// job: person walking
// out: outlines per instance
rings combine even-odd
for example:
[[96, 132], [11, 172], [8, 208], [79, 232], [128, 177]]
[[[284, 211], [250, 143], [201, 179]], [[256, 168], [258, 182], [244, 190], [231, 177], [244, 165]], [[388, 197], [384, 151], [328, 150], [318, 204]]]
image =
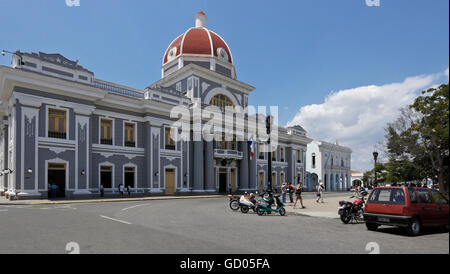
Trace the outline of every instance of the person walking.
[[131, 196], [131, 187], [128, 185], [126, 188], [129, 196]]
[[317, 186], [317, 198], [316, 203], [319, 203], [319, 200], [323, 200], [320, 202], [324, 203], [323, 194], [323, 192], [324, 186], [322, 182]]
[[295, 189], [295, 191], [296, 199], [294, 204], [293, 209], [295, 209], [295, 207], [298, 201], [300, 201], [300, 204], [303, 210], [306, 207], [303, 205], [302, 198], [302, 190], [303, 182], [300, 181]]
[[102, 199], [104, 196], [104, 187], [102, 183], [100, 186], [100, 195]]
[[292, 183], [290, 181], [288, 187], [288, 188], [290, 203], [294, 203], [293, 198], [293, 194], [295, 191], [295, 189]]
[[282, 198], [282, 202], [285, 203], [286, 203], [287, 189], [287, 184], [283, 182], [282, 187], [281, 185]]
[[120, 184], [119, 187], [119, 191], [121, 195], [122, 199], [124, 196], [124, 188], [123, 184]]

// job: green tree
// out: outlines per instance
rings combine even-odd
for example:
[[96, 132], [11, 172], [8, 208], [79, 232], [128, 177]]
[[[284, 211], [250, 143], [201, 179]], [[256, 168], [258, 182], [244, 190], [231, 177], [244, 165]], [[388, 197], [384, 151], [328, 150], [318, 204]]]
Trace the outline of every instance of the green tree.
[[430, 167], [431, 167], [430, 174], [439, 184], [440, 189], [448, 194], [449, 168], [449, 84], [442, 85], [435, 89], [434, 88], [421, 92], [426, 96], [421, 96], [417, 98], [411, 108], [421, 115], [412, 125], [412, 134], [417, 134], [421, 152], [428, 156]]
[[394, 122], [387, 125], [386, 132], [386, 149], [389, 160], [386, 165], [387, 175], [387, 180], [393, 182], [403, 182], [426, 179], [430, 178], [439, 183], [440, 188], [444, 193], [448, 193], [449, 157], [449, 85], [447, 84], [421, 92], [423, 96], [419, 96], [412, 105], [407, 108], [401, 110], [401, 116]]

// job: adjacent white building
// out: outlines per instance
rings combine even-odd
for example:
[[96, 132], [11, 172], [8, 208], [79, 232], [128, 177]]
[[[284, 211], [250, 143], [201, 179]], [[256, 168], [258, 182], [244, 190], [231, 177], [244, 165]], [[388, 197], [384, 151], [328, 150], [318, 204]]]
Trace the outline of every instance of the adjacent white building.
[[340, 145], [336, 142], [335, 144], [322, 141], [313, 141], [307, 145], [306, 167], [307, 175], [307, 182], [308, 188], [313, 189], [322, 181], [326, 187], [326, 191], [347, 191], [351, 186], [351, 155], [352, 151], [351, 149]]

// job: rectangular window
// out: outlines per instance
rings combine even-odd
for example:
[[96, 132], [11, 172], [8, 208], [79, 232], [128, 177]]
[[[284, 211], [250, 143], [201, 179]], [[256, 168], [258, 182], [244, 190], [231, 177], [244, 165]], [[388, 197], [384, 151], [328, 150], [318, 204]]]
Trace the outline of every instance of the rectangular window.
[[67, 112], [65, 110], [49, 109], [48, 112], [48, 137], [51, 138], [65, 139], [67, 138], [66, 123], [67, 120], [66, 116]]
[[297, 163], [301, 163], [301, 151], [299, 150], [297, 150]]
[[370, 203], [387, 204], [405, 204], [405, 195], [403, 189], [402, 189], [401, 189], [379, 188], [381, 189], [375, 189], [369, 200]]
[[417, 189], [417, 193], [419, 197], [420, 203], [426, 204], [430, 204], [432, 203], [432, 199], [430, 194], [428, 190], [424, 189]]
[[259, 149], [259, 158], [260, 160], [264, 160], [265, 159], [264, 156], [264, 149], [263, 151], [264, 144], [260, 143], [258, 147]]
[[411, 203], [416, 203], [418, 202], [416, 193], [414, 189], [415, 188], [408, 188], [409, 196], [410, 194], [410, 199]]
[[112, 120], [102, 119], [101, 120], [101, 144], [108, 145], [113, 145], [112, 132], [113, 129], [112, 124], [113, 124]]
[[131, 123], [125, 123], [125, 146], [130, 147], [134, 147], [136, 146], [135, 133], [135, 124]]
[[168, 150], [176, 150], [175, 142], [174, 137], [173, 135], [172, 137], [172, 128], [168, 127], [166, 127], [165, 130], [165, 149]]
[[284, 152], [284, 148], [280, 148], [280, 161], [283, 162], [285, 161]]
[[277, 161], [277, 152], [276, 148], [273, 152], [272, 150], [272, 161]]
[[237, 141], [236, 136], [233, 136], [233, 141], [231, 143], [231, 150], [237, 150]]
[[435, 203], [438, 204], [444, 205], [449, 203], [447, 199], [438, 191], [434, 190], [431, 190], [431, 193]]

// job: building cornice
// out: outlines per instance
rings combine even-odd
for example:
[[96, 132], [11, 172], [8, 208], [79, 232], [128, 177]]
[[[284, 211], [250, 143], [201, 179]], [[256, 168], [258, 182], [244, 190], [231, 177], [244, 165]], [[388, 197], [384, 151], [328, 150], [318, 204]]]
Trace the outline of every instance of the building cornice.
[[252, 86], [240, 81], [232, 79], [226, 76], [222, 75], [218, 73], [202, 67], [191, 63], [178, 70], [149, 86], [150, 89], [155, 86], [170, 86], [176, 83], [182, 79], [186, 78], [193, 75], [201, 77], [210, 80], [218, 82], [223, 83], [229, 87], [240, 91], [247, 94], [248, 94], [256, 89]]

